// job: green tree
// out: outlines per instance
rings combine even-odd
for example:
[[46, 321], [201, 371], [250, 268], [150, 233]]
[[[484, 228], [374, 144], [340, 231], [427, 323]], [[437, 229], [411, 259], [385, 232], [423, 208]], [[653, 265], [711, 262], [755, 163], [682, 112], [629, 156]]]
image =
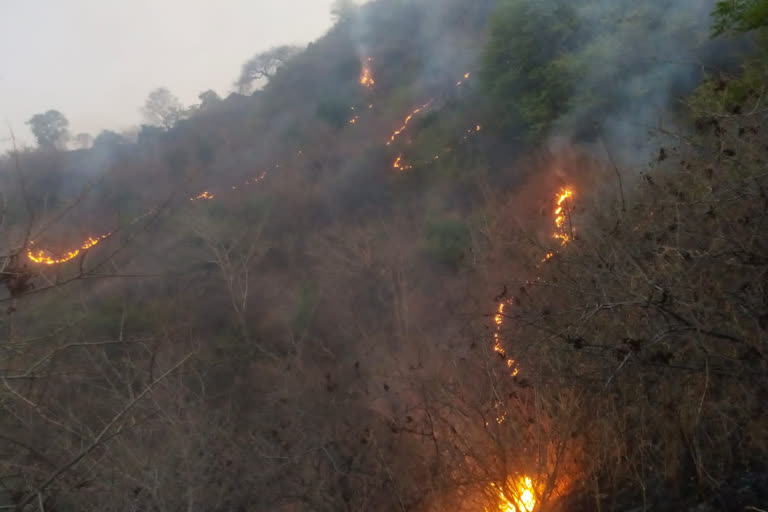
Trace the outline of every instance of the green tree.
[[38, 143], [41, 148], [60, 148], [64, 146], [69, 139], [69, 134], [68, 129], [69, 123], [66, 117], [58, 111], [53, 109], [41, 114], [37, 114], [33, 116], [27, 122]]
[[713, 35], [720, 35], [726, 33], [745, 32], [761, 28], [768, 26], [768, 0], [722, 0], [717, 2], [713, 12]]
[[543, 133], [564, 109], [570, 96], [572, 79], [564, 62], [564, 56], [575, 47], [579, 25], [574, 8], [566, 1], [541, 2], [529, 0], [504, 0], [490, 20], [490, 38], [482, 61], [481, 78], [484, 87], [497, 106], [497, 120], [502, 128], [527, 127], [535, 134]]

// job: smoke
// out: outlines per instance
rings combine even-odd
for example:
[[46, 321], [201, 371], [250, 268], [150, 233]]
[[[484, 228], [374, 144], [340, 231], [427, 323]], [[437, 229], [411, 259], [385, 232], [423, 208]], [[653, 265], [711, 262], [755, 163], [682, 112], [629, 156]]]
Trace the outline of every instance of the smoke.
[[637, 165], [648, 160], [648, 148], [652, 138], [664, 137], [659, 128], [678, 130], [684, 111], [682, 107], [685, 97], [693, 91], [709, 65], [727, 50], [727, 44], [709, 39], [711, 20], [709, 16], [715, 0], [656, 0], [640, 3], [629, 0], [592, 0], [580, 3], [576, 9], [579, 24], [583, 31], [582, 37], [586, 42], [580, 50], [577, 65], [578, 76], [568, 109], [555, 125], [555, 135], [571, 134], [577, 141], [586, 131], [587, 139], [602, 138], [624, 165]]
[[476, 68], [486, 39], [487, 20], [499, 0], [479, 0], [472, 2], [461, 0], [430, 0], [399, 2], [377, 0], [362, 6], [355, 17], [349, 20], [350, 32], [361, 62], [371, 56], [375, 58], [375, 68], [401, 71], [396, 82], [382, 82], [386, 86], [410, 86], [416, 90], [432, 90], [452, 84], [467, 71]]

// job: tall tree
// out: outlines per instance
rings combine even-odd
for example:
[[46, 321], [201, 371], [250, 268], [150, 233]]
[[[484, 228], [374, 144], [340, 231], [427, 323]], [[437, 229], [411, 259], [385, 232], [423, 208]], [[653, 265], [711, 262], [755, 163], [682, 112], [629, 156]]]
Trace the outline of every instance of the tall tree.
[[150, 92], [141, 110], [147, 122], [152, 125], [161, 126], [167, 129], [172, 128], [176, 122], [183, 118], [185, 110], [182, 104], [177, 97], [164, 87], [160, 87]]
[[27, 122], [38, 143], [41, 148], [61, 148], [66, 144], [69, 139], [69, 134], [68, 130], [69, 122], [63, 114], [56, 110], [51, 109], [43, 113], [34, 115]]
[[278, 69], [299, 52], [299, 48], [294, 46], [286, 45], [282, 45], [271, 49], [255, 56], [243, 64], [240, 76], [235, 84], [241, 94], [248, 94], [252, 92], [254, 82], [263, 79], [271, 80]]

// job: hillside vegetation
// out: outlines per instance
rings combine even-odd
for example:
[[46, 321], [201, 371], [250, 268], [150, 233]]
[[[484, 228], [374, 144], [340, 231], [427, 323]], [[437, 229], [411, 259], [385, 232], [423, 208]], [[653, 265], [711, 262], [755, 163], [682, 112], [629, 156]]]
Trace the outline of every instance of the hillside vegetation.
[[331, 31], [305, 48], [283, 46], [260, 52], [246, 63], [228, 98], [202, 91], [199, 105], [184, 106], [164, 87], [151, 92], [143, 109], [148, 123], [135, 133], [69, 137], [65, 115], [52, 109], [29, 120], [40, 147], [14, 149], [0, 160], [2, 250], [0, 344], [0, 510], [20, 511], [515, 511], [763, 510], [768, 502], [768, 416], [768, 194], [766, 109], [768, 4], [763, 0], [690, 1], [570, 0], [375, 0], [362, 6], [338, 1]]

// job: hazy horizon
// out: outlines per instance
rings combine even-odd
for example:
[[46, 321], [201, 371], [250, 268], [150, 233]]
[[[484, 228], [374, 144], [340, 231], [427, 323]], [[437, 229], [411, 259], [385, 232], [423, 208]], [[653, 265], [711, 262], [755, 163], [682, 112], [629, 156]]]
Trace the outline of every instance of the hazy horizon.
[[0, 43], [8, 52], [0, 69], [0, 116], [4, 124], [0, 148], [7, 148], [8, 124], [12, 127], [20, 144], [34, 145], [34, 138], [25, 123], [32, 115], [52, 109], [59, 110], [68, 118], [72, 135], [85, 132], [95, 136], [102, 130], [127, 130], [141, 123], [140, 108], [149, 92], [158, 86], [168, 87], [186, 105], [197, 103], [199, 92], [212, 89], [224, 97], [229, 94], [243, 62], [258, 52], [280, 44], [307, 44], [330, 29], [332, 0], [286, 0], [278, 4], [243, 0], [224, 0], [215, 6], [203, 0], [163, 0], [159, 2], [140, 0], [128, 3], [91, 0], [70, 0], [66, 3], [8, 0], [0, 4]]

